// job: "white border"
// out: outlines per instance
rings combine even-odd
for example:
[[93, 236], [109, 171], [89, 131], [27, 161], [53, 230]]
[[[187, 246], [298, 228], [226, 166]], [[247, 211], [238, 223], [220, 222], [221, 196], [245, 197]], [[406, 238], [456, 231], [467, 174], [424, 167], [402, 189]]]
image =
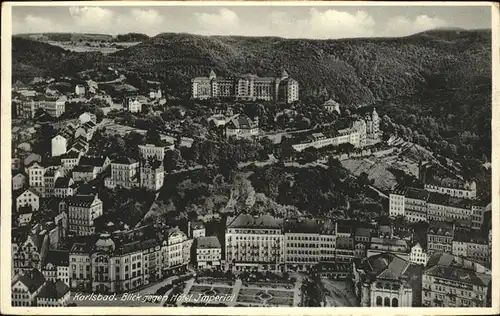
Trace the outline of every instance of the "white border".
[[31, 314], [42, 315], [92, 315], [96, 314], [105, 315], [239, 315], [328, 315], [336, 314], [357, 315], [408, 315], [412, 314], [467, 315], [477, 315], [498, 314], [500, 310], [500, 295], [494, 295], [500, 293], [499, 273], [500, 265], [492, 264], [492, 308], [369, 308], [356, 307], [352, 308], [341, 307], [331, 308], [293, 307], [267, 308], [252, 307], [248, 308], [236, 307], [211, 308], [201, 307], [141, 307], [137, 308], [123, 307], [81, 307], [61, 308], [39, 307], [29, 308], [11, 307], [11, 282], [5, 280], [11, 280], [11, 237], [11, 216], [11, 176], [10, 160], [11, 154], [11, 129], [10, 125], [11, 115], [11, 63], [12, 7], [17, 6], [392, 6], [492, 6], [492, 74], [493, 78], [492, 127], [492, 176], [492, 197], [493, 257], [491, 262], [500, 263], [500, 218], [498, 211], [500, 195], [499, 177], [500, 123], [500, 95], [499, 76], [500, 56], [500, 13], [498, 4], [487, 2], [376, 2], [353, 1], [349, 2], [335, 1], [246, 1], [242, 2], [226, 1], [217, 2], [213, 1], [129, 1], [94, 1], [92, 2], [28, 2], [2, 3], [1, 83], [1, 123], [2, 128], [1, 133], [1, 201], [0, 240], [6, 247], [1, 247], [0, 292], [0, 314], [27, 315]]

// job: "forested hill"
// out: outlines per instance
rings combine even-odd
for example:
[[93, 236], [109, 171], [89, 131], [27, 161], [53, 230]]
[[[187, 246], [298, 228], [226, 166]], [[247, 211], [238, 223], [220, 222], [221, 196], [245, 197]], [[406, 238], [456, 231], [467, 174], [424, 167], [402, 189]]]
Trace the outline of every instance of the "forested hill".
[[458, 88], [464, 85], [473, 86], [491, 82], [491, 31], [465, 31], [461, 32], [440, 30], [425, 32], [409, 37], [388, 39], [384, 38], [329, 40], [318, 40], [213, 36], [209, 37], [185, 34], [161, 34], [136, 46], [118, 52], [108, 57], [112, 61], [126, 64], [126, 68], [149, 74], [158, 74], [165, 78], [175, 92], [189, 94], [189, 81], [193, 76], [207, 75], [212, 67], [220, 76], [251, 72], [263, 76], [278, 75], [284, 67], [290, 75], [299, 81], [302, 95], [335, 95], [341, 103], [352, 104], [370, 103], [375, 100], [391, 98], [395, 96], [412, 94], [420, 89], [429, 87]]
[[470, 88], [491, 83], [491, 32], [487, 30], [471, 31], [439, 30], [425, 32], [402, 38], [378, 38], [327, 40], [210, 36], [166, 33], [157, 35], [137, 45], [106, 56], [96, 53], [70, 53], [49, 45], [38, 43], [29, 46], [26, 39], [13, 39], [13, 62], [15, 79], [25, 79], [29, 72], [38, 75], [54, 72], [73, 72], [99, 64], [115, 65], [146, 77], [156, 77], [164, 82], [172, 94], [188, 96], [190, 91], [190, 79], [195, 76], [206, 75], [213, 68], [221, 77], [251, 72], [263, 76], [277, 75], [284, 69], [301, 84], [301, 95], [322, 96], [334, 96], [343, 104], [362, 104], [403, 95], [409, 95], [427, 88]]

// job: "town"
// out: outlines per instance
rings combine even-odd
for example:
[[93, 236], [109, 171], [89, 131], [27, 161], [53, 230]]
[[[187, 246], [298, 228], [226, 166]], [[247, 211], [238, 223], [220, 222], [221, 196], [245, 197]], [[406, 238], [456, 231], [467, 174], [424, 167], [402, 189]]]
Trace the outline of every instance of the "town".
[[[482, 198], [475, 182], [458, 177], [453, 165], [432, 157], [408, 159], [406, 152], [424, 149], [390, 132], [390, 117], [380, 118], [375, 106], [348, 110], [332, 98], [328, 98], [313, 115], [306, 116], [299, 105], [299, 83], [284, 69], [279, 77], [259, 77], [250, 73], [233, 78], [219, 77], [210, 69], [209, 76], [192, 78], [191, 99], [186, 101], [168, 97], [158, 82], [151, 81], [148, 90], [110, 88], [125, 82], [126, 76], [109, 67], [108, 74], [117, 78], [112, 84], [98, 82], [85, 73], [79, 78], [36, 78], [29, 84], [14, 83], [12, 95], [12, 306], [113, 306], [113, 300], [95, 300], [92, 295], [115, 295], [118, 306], [288, 306], [483, 307], [491, 304], [491, 202]], [[290, 190], [290, 195], [276, 200], [280, 205], [293, 200], [297, 178], [271, 186], [285, 169], [318, 169], [328, 180], [316, 184], [322, 186], [328, 182], [347, 195], [339, 198], [331, 196], [325, 206], [310, 204], [314, 211], [276, 205], [269, 198], [274, 190]], [[383, 159], [404, 160], [409, 171], [385, 189], [366, 173], [349, 169], [349, 162], [370, 161], [372, 165]], [[221, 296], [223, 300], [208, 299], [196, 302], [176, 299], [190, 295]], [[131, 295], [160, 296], [162, 300], [130, 300]], [[360, 194], [373, 203], [355, 200]]]

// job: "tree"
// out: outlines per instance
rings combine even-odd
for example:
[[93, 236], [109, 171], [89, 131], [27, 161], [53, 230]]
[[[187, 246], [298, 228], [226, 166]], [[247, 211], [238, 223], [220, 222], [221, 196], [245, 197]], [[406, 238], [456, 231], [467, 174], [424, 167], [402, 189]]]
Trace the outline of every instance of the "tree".
[[178, 150], [169, 150], [165, 153], [164, 164], [165, 171], [170, 172], [178, 168], [179, 164], [179, 163], [182, 159], [180, 154]]
[[157, 145], [161, 143], [161, 138], [157, 128], [153, 127], [148, 130], [146, 134], [146, 142], [148, 143]]

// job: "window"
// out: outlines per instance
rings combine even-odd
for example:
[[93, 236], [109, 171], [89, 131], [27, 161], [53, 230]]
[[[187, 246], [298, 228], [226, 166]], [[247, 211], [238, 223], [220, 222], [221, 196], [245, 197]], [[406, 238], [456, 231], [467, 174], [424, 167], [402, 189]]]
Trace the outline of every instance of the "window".
[[398, 299], [397, 298], [393, 298], [392, 301], [392, 307], [398, 307]]
[[384, 297], [384, 306], [390, 306], [390, 298], [386, 297], [385, 299]]
[[377, 296], [376, 299], [376, 306], [382, 306], [382, 298], [379, 296]]

